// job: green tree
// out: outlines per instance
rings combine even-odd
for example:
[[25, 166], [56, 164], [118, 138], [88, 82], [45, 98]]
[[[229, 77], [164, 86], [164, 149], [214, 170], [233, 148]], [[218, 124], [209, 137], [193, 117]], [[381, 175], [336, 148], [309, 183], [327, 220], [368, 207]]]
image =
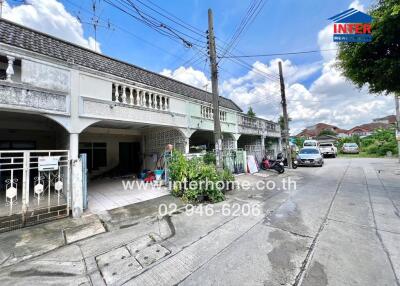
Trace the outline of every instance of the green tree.
[[339, 66], [342, 70], [344, 75], [357, 85], [360, 88], [367, 85], [371, 93], [395, 93], [400, 94], [400, 82], [399, 78], [400, 62], [400, 2], [397, 0], [379, 0], [377, 4], [369, 13], [373, 18], [371, 29], [372, 37], [372, 41], [365, 43], [341, 43], [339, 46], [338, 60], [339, 58]]
[[318, 135], [318, 137], [326, 135], [335, 136], [337, 135], [334, 131], [330, 130], [322, 130]]
[[253, 111], [252, 107], [249, 107], [248, 112], [247, 110], [247, 115], [251, 117], [255, 117], [256, 115], [257, 114]]
[[[339, 61], [339, 66], [342, 70], [344, 75], [348, 78], [360, 88], [366, 85], [371, 93], [381, 93], [385, 94], [394, 93], [397, 106], [400, 96], [400, 79], [399, 75], [400, 65], [400, 4], [399, 0], [379, 0], [375, 6], [369, 13], [373, 18], [371, 27], [372, 41], [365, 43], [340, 43], [338, 57]], [[400, 161], [400, 142], [397, 142], [398, 146], [399, 159]], [[399, 133], [400, 131], [400, 126], [397, 126]]]

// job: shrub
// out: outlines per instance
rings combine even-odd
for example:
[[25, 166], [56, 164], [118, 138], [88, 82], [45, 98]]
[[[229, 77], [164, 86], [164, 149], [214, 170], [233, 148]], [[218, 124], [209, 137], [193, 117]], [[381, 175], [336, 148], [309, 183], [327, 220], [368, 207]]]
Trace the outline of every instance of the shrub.
[[216, 162], [216, 156], [214, 152], [207, 152], [203, 157], [203, 161], [207, 164], [214, 164], [215, 166]]
[[173, 183], [172, 193], [174, 196], [181, 197], [184, 202], [191, 203], [198, 203], [206, 200], [213, 203], [223, 201], [225, 198], [221, 189], [217, 187], [217, 182], [222, 181], [226, 179], [233, 180], [233, 175], [225, 171], [221, 173], [217, 172], [216, 168], [214, 164], [207, 164], [203, 158], [194, 158], [189, 160], [184, 157], [182, 153], [174, 150], [169, 166], [169, 170], [170, 178]]
[[395, 137], [395, 133], [394, 129], [378, 129], [371, 135], [367, 137], [361, 139], [361, 144], [364, 150], [367, 154], [374, 155], [385, 156], [389, 152], [396, 155], [398, 151], [397, 146], [397, 142]]

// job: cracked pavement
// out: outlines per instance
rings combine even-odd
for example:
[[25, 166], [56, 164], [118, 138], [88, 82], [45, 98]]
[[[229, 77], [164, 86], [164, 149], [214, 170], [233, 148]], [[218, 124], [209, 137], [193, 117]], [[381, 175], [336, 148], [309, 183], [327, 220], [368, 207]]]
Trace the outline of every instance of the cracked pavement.
[[[110, 217], [108, 231], [89, 238], [73, 242], [17, 263], [0, 268], [1, 285], [204, 285], [400, 285], [400, 186], [399, 163], [390, 159], [327, 159], [323, 168], [301, 168], [287, 171], [283, 176], [267, 173], [237, 177], [237, 181], [248, 180], [253, 186], [259, 180], [272, 180], [278, 182], [275, 190], [236, 190], [228, 194], [226, 201], [212, 206], [214, 213], [211, 217], [197, 211], [190, 215], [181, 208], [169, 216], [162, 218], [155, 215], [156, 208], [152, 205], [153, 214], [146, 213], [146, 217], [130, 219], [127, 210], [118, 211], [118, 215], [124, 214], [123, 218]], [[233, 205], [259, 207], [261, 212], [248, 215], [223, 215], [224, 204], [228, 204], [233, 211]], [[281, 178], [296, 180], [297, 190], [282, 190]]]

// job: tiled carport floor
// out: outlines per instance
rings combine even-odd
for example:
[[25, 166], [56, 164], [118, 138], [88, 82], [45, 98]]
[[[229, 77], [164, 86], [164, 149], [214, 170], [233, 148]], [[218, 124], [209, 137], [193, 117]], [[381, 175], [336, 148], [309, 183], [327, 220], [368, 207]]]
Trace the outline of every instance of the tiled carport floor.
[[94, 181], [89, 182], [88, 189], [88, 210], [93, 213], [100, 213], [112, 209], [160, 197], [169, 194], [169, 191], [164, 187], [152, 187], [149, 183], [146, 188], [139, 188], [137, 184], [132, 190], [124, 190], [122, 179], [99, 179]]

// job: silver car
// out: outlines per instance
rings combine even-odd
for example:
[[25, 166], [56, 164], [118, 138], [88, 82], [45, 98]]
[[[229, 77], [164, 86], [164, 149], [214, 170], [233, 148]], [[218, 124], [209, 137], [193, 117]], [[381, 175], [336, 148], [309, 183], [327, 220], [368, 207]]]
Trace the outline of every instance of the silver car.
[[323, 157], [318, 148], [302, 148], [299, 153], [297, 157], [298, 165], [301, 166], [323, 166], [324, 162]]
[[355, 143], [344, 143], [342, 148], [342, 152], [345, 153], [358, 154], [359, 152], [359, 148], [357, 144]]

